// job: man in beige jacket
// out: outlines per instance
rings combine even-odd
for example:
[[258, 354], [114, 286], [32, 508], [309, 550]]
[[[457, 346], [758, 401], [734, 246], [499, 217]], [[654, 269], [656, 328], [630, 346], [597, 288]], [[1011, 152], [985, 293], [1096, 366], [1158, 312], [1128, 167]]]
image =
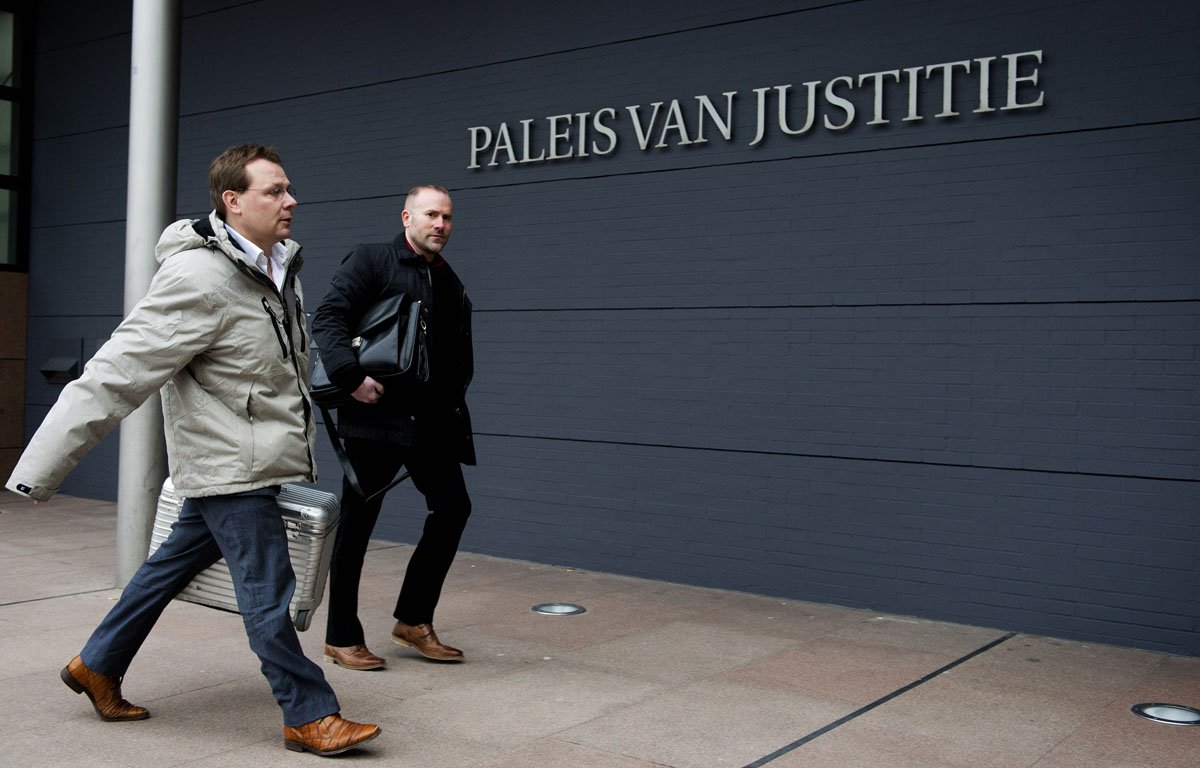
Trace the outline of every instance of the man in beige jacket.
[[315, 428], [307, 394], [308, 340], [299, 279], [300, 247], [289, 238], [297, 200], [274, 148], [244, 144], [225, 150], [210, 166], [210, 196], [215, 210], [205, 219], [178, 221], [165, 230], [155, 252], [160, 266], [144, 299], [137, 304], [51, 409], [16, 466], [7, 488], [41, 501], [49, 498], [86, 452], [135, 408], [161, 389], [170, 470], [178, 493], [186, 499], [169, 537], [134, 574], [118, 602], [60, 676], [73, 691], [86, 694], [104, 721], [145, 720], [149, 711], [124, 700], [120, 688], [125, 671], [167, 604], [202, 570], [224, 557], [228, 563], [247, 635], [283, 713], [285, 747], [330, 756], [356, 747], [380, 734], [379, 727], [341, 719], [337, 699], [318, 666], [304, 655], [288, 612], [295, 582], [276, 496], [282, 483], [315, 480]]

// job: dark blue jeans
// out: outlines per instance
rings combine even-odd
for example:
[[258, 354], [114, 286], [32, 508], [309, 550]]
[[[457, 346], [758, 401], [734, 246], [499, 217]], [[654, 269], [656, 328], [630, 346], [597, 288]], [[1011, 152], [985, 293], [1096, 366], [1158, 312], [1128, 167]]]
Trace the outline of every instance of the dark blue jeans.
[[304, 655], [289, 614], [289, 604], [295, 588], [295, 578], [289, 558], [285, 528], [276, 501], [277, 489], [266, 488], [246, 493], [186, 500], [167, 540], [137, 569], [118, 601], [93, 634], [80, 655], [86, 665], [97, 672], [122, 678], [134, 657], [167, 604], [200, 572], [225, 556], [251, 649], [258, 655], [263, 671], [283, 712], [285, 725], [298, 726], [340, 711], [337, 700], [319, 667]]

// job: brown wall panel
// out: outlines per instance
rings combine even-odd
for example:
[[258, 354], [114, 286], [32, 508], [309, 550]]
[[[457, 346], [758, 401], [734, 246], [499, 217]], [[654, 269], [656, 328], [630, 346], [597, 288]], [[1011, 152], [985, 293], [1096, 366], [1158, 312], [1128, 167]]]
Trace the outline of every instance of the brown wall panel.
[[18, 457], [23, 444], [24, 384], [25, 377], [27, 294], [28, 279], [25, 273], [0, 272], [0, 481], [7, 478]]

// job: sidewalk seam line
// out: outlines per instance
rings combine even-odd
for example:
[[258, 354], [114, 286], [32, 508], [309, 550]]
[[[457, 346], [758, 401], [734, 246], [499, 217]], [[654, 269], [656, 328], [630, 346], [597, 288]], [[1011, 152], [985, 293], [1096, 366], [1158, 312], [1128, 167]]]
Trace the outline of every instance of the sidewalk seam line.
[[21, 600], [5, 603], [0, 603], [0, 608], [63, 598], [67, 597], [94, 594], [104, 592], [112, 591], [119, 588], [113, 587], [104, 588], [70, 593], [59, 594]]
[[866, 705], [751, 763], [742, 768], [759, 768], [819, 737], [891, 700], [988, 651], [1016, 636], [1016, 632], [1010, 632], [918, 679]]

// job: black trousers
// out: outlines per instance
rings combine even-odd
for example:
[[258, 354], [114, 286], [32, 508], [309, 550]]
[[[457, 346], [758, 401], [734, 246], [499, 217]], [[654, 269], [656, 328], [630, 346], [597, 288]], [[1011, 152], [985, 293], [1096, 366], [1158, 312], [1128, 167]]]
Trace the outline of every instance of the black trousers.
[[[471, 510], [471, 505], [459, 462], [451, 451], [434, 446], [428, 448], [399, 446], [391, 443], [354, 439], [346, 439], [346, 451], [366, 495], [385, 487], [403, 466], [411, 473], [410, 482], [424, 495], [428, 512], [421, 537], [409, 561], [393, 614], [396, 619], [409, 625], [431, 624], [446, 576], [455, 556]], [[364, 556], [382, 505], [382, 495], [366, 503], [343, 479], [341, 516], [335, 541], [329, 577], [329, 598], [326, 644], [343, 647], [364, 644], [364, 632], [358, 617], [358, 595]]]

